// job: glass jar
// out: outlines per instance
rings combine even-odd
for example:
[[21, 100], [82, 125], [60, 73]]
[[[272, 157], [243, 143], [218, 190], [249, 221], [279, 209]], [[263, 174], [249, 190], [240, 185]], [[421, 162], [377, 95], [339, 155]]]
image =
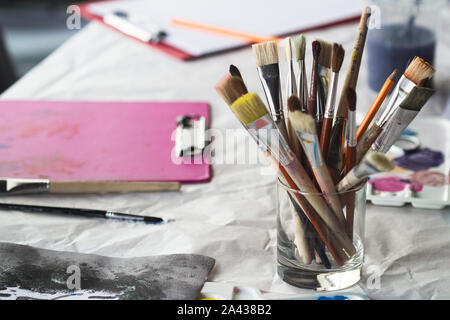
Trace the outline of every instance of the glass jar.
[[333, 195], [339, 197], [343, 209], [341, 214], [345, 215], [345, 225], [338, 221], [338, 227], [333, 229], [321, 219], [322, 214], [315, 211], [310, 204], [311, 199], [326, 201], [330, 195], [321, 193], [313, 194], [304, 193], [290, 188], [278, 179], [277, 195], [278, 193], [277, 212], [277, 271], [282, 280], [294, 286], [322, 291], [339, 290], [356, 284], [360, 279], [360, 272], [364, 255], [364, 235], [366, 198], [365, 183], [360, 184], [355, 189]]
[[446, 0], [374, 0], [366, 2], [371, 6], [372, 12], [366, 44], [368, 68], [368, 77], [369, 87], [374, 91], [378, 92], [389, 75], [396, 69], [398, 70], [398, 78], [402, 75], [409, 63], [415, 56], [419, 56], [429, 63], [433, 65], [436, 45], [436, 30], [439, 13], [445, 4]]

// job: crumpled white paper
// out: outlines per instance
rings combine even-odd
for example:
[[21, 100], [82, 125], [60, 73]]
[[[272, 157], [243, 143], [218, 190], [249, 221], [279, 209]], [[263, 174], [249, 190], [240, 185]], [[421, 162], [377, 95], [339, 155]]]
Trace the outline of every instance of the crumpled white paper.
[[[203, 184], [183, 185], [181, 192], [119, 195], [52, 196], [7, 197], [1, 201], [105, 209], [176, 219], [172, 222], [157, 226], [25, 213], [12, 211], [0, 211], [0, 241], [19, 243], [49, 249], [82, 252], [118, 257], [135, 257], [160, 254], [193, 253], [208, 255], [217, 260], [209, 281], [232, 282], [281, 293], [310, 293], [283, 283], [276, 274], [276, 199], [275, 176], [267, 174], [266, 164], [248, 165], [214, 165], [212, 182]], [[225, 73], [232, 62], [239, 67], [250, 91], [256, 91], [264, 98], [258, 79], [251, 48], [189, 62], [182, 62], [118, 34], [96, 23], [91, 23], [24, 77], [3, 95], [3, 99], [96, 100], [182, 100], [210, 102], [212, 114], [212, 127], [222, 131], [241, 128], [240, 124], [212, 87]], [[429, 298], [450, 298], [450, 246], [449, 209], [441, 211], [367, 206], [366, 255], [363, 278], [360, 284], [370, 298], [382, 299]], [[356, 28], [355, 24], [332, 28], [306, 35], [309, 40], [319, 37], [326, 40], [341, 42], [348, 53], [342, 69], [346, 71]], [[363, 60], [358, 88], [358, 109], [363, 112], [369, 107], [376, 94], [365, 87], [367, 71]], [[245, 146], [237, 146], [237, 153], [246, 151]], [[285, 63], [281, 61], [281, 70], [284, 75]], [[311, 62], [309, 49], [306, 61]]]

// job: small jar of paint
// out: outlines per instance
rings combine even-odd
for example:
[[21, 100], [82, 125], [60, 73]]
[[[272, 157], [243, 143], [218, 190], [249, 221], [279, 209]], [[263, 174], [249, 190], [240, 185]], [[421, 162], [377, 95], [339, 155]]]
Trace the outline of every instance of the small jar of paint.
[[436, 29], [438, 24], [439, 12], [444, 6], [447, 0], [373, 0], [368, 2], [372, 8], [372, 15], [366, 44], [368, 67], [368, 82], [371, 89], [378, 92], [381, 88], [386, 79], [392, 72], [396, 68], [399, 72], [398, 78], [402, 74], [410, 62], [415, 56], [419, 56], [433, 65], [436, 45]]
[[[279, 180], [277, 186], [277, 272], [282, 280], [297, 287], [322, 291], [331, 291], [344, 289], [357, 283], [360, 279], [360, 272], [364, 255], [364, 241], [366, 198], [366, 181], [348, 191], [333, 194], [315, 193], [306, 193], [292, 189]], [[327, 206], [327, 199], [332, 196], [337, 197], [342, 205], [341, 219]], [[325, 213], [319, 211], [319, 207], [327, 211], [335, 221], [330, 223], [333, 219], [323, 220]], [[324, 203], [326, 206], [317, 206], [318, 201]]]

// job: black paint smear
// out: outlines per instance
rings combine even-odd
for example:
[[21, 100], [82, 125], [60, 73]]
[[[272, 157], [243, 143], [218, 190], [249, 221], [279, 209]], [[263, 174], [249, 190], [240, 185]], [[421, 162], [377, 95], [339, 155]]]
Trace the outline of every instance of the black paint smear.
[[[5, 243], [0, 243], [0, 287], [18, 287], [35, 292], [48, 294], [65, 293], [69, 294], [73, 292], [67, 288], [67, 279], [73, 274], [66, 272], [68, 267], [72, 265], [79, 266], [81, 275], [81, 290], [102, 291], [117, 295], [118, 299], [196, 299], [209, 273], [214, 265], [214, 259], [205, 256], [180, 254], [137, 258], [112, 258], [95, 255], [45, 250], [27, 246]], [[23, 300], [27, 297], [19, 297]]]

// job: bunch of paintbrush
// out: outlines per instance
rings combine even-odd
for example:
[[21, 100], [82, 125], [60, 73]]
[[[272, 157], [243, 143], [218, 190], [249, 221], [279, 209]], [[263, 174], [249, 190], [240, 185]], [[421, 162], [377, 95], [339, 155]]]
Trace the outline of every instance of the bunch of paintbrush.
[[[414, 110], [418, 113], [425, 103], [432, 96], [432, 90], [426, 88], [416, 91], [415, 88], [419, 88], [422, 83], [433, 76], [435, 70], [431, 65], [419, 57], [415, 57], [406, 69], [391, 95], [387, 104], [383, 110], [380, 107], [384, 98], [379, 101], [378, 97], [386, 97], [387, 93], [393, 85], [393, 77], [395, 77], [395, 71], [388, 79], [378, 95], [376, 100], [363, 121], [358, 131], [358, 140], [356, 162], [359, 163], [367, 151], [371, 148], [375, 151], [387, 152], [400, 134], [392, 132], [392, 125], [387, 125], [396, 121], [405, 128], [415, 118], [404, 114], [408, 113], [412, 114]], [[415, 93], [407, 102], [409, 106], [402, 106], [402, 104], [414, 90]], [[375, 121], [369, 129], [365, 130], [373, 117], [377, 117]], [[411, 110], [411, 112], [399, 113], [403, 109]], [[384, 138], [378, 140], [383, 131]]]
[[[294, 230], [294, 242], [297, 260], [308, 265], [316, 254], [316, 260], [328, 267], [330, 263], [324, 252], [325, 245], [338, 265], [344, 265], [356, 251], [353, 242], [353, 223], [355, 207], [355, 194], [352, 190], [371, 174], [391, 170], [394, 164], [381, 153], [387, 151], [401, 132], [411, 121], [432, 94], [432, 90], [418, 86], [423, 80], [432, 76], [434, 69], [420, 58], [416, 58], [407, 69], [390, 98], [388, 105], [371, 128], [367, 130], [394, 83], [396, 70], [390, 75], [360, 127], [356, 128], [356, 85], [367, 33], [370, 8], [366, 7], [362, 14], [347, 73], [338, 104], [337, 95], [339, 75], [345, 54], [343, 47], [337, 43], [331, 44], [322, 40], [312, 41], [312, 64], [310, 84], [308, 89], [305, 62], [306, 40], [303, 35], [286, 38], [284, 43], [287, 66], [285, 100], [282, 95], [277, 42], [273, 40], [253, 44], [253, 50], [259, 76], [267, 102], [268, 109], [256, 93], [249, 93], [240, 73], [236, 66], [231, 66], [227, 75], [216, 85], [216, 89], [242, 124], [260, 147], [264, 155], [277, 170], [280, 182], [286, 186]], [[287, 108], [285, 114], [283, 100]], [[342, 197], [342, 192], [349, 192]]]
[[[279, 168], [280, 180], [290, 188], [304, 192], [303, 194], [295, 192], [290, 193], [290, 197], [294, 200], [293, 208], [298, 215], [294, 215], [296, 245], [302, 256], [302, 261], [307, 262], [311, 261], [311, 250], [307, 247], [311, 244], [304, 237], [308, 229], [305, 221], [309, 221], [338, 264], [343, 265], [355, 252], [355, 248], [346, 234], [342, 225], [335, 214], [321, 197], [317, 195], [318, 191], [287, 142], [274, 119], [270, 116], [264, 104], [256, 94], [239, 91], [234, 83], [239, 82], [236, 77], [228, 73], [219, 83], [216, 88], [241, 122], [258, 144], [263, 146], [262, 152], [270, 152], [270, 158]], [[322, 263], [327, 264], [319, 243], [312, 243], [314, 248], [318, 255], [322, 255]], [[301, 208], [300, 215], [297, 208]], [[302, 215], [306, 215], [307, 219]]]

